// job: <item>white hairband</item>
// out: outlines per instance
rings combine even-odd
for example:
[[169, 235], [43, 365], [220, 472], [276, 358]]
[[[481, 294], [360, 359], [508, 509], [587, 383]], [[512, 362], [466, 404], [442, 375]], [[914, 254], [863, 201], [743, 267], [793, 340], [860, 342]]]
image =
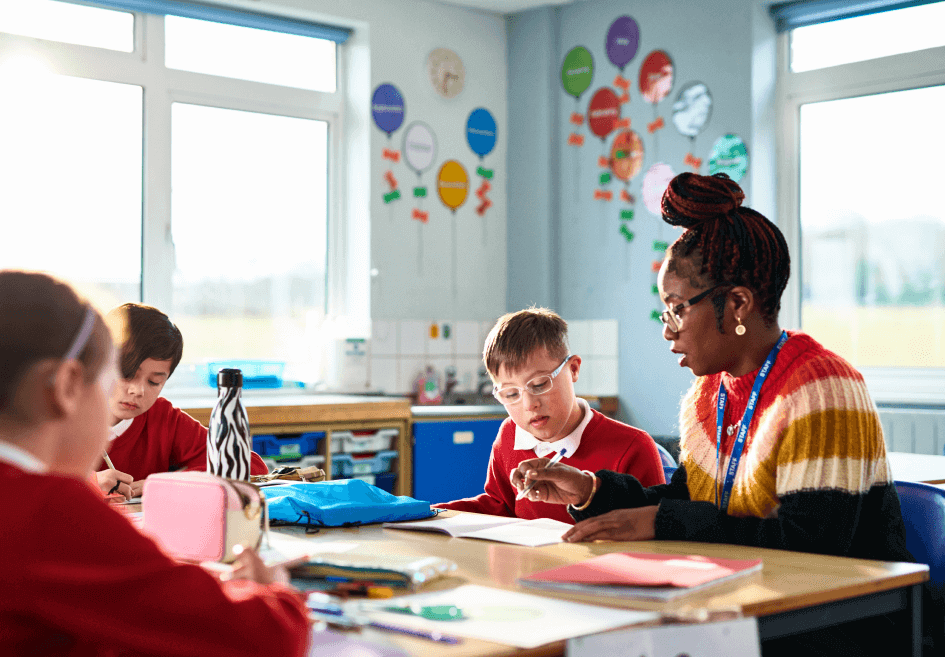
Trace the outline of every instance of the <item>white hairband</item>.
[[84, 348], [93, 330], [95, 323], [96, 312], [90, 304], [86, 304], [86, 310], [83, 321], [80, 327], [64, 357], [64, 360], [71, 360], [77, 358], [79, 354]]

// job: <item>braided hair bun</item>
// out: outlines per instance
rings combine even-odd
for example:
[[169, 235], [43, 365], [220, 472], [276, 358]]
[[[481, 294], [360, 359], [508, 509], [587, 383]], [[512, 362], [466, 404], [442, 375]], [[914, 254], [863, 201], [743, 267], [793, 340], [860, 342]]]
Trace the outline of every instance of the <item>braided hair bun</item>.
[[[722, 173], [706, 176], [686, 172], [676, 176], [669, 184], [662, 198], [661, 208], [664, 222], [686, 229], [671, 246], [667, 254], [669, 261], [687, 260], [689, 265], [686, 269], [695, 273], [701, 287], [726, 286], [744, 286], [752, 290], [758, 297], [763, 318], [770, 324], [776, 321], [782, 295], [790, 275], [790, 258], [786, 241], [780, 230], [762, 214], [741, 205], [746, 196], [737, 183]], [[720, 329], [724, 295], [713, 298]]]

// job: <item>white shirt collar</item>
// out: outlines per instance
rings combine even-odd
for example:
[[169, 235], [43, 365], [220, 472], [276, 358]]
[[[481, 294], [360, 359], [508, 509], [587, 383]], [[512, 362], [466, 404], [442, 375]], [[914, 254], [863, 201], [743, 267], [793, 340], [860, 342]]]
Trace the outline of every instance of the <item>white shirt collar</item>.
[[571, 434], [551, 443], [540, 441], [527, 431], [516, 425], [514, 450], [533, 450], [538, 457], [545, 457], [564, 448], [567, 448], [566, 458], [573, 457], [579, 448], [584, 430], [592, 418], [593, 414], [586, 400], [580, 397], [576, 399], [583, 412], [583, 419]]
[[4, 441], [0, 441], [0, 460], [16, 466], [25, 471], [36, 473], [45, 473], [48, 469], [44, 463], [31, 454], [20, 448]]
[[109, 440], [113, 441], [120, 436], [130, 427], [133, 422], [133, 418], [127, 419], [121, 421], [117, 424], [110, 428], [110, 433]]

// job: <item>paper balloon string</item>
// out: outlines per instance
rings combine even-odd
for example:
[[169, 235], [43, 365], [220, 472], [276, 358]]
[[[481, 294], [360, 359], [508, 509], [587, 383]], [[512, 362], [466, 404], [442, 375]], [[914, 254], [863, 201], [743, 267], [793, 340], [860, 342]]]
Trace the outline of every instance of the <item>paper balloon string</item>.
[[622, 16], [613, 21], [608, 30], [605, 41], [605, 49], [609, 60], [622, 71], [628, 62], [632, 60], [638, 49], [640, 34], [639, 26], [635, 20], [628, 16]]
[[662, 117], [657, 117], [657, 119], [647, 124], [647, 129], [650, 134], [654, 133], [658, 130], [662, 129], [665, 125]]
[[584, 142], [584, 135], [578, 134], [572, 132], [568, 137], [567, 144], [573, 146], [583, 146]]
[[416, 208], [412, 212], [412, 218], [419, 221], [424, 224], [428, 222], [429, 218], [429, 211], [422, 211]]
[[618, 119], [615, 125], [616, 129], [626, 129], [630, 128], [631, 123], [631, 119], [628, 117], [623, 117], [625, 118]]
[[749, 160], [747, 148], [742, 139], [734, 134], [726, 134], [718, 139], [713, 146], [709, 159], [708, 166], [709, 176], [718, 173], [726, 173], [734, 182], [739, 182], [744, 176], [747, 171]]
[[388, 170], [385, 174], [385, 179], [388, 183], [392, 191], [398, 188], [398, 182], [392, 171]]
[[634, 196], [629, 193], [626, 189], [621, 189], [620, 196], [621, 200], [631, 205], [635, 204], [636, 200]]
[[615, 78], [613, 82], [613, 86], [621, 89], [626, 92], [631, 85], [631, 81], [625, 78], [619, 73]]
[[577, 112], [573, 112], [570, 116], [570, 121], [573, 125], [579, 126], [583, 125], [584, 121], [584, 115]]
[[403, 123], [405, 115], [405, 106], [403, 97], [398, 89], [389, 83], [379, 85], [375, 90], [372, 99], [372, 114], [375, 124], [390, 137]]
[[694, 169], [695, 172], [698, 172], [700, 168], [702, 163], [702, 159], [696, 157], [691, 153], [687, 153], [684, 159], [684, 163]]
[[627, 242], [632, 241], [635, 235], [628, 227], [626, 224], [620, 224], [620, 232], [625, 238]]
[[396, 163], [400, 161], [400, 152], [395, 150], [384, 148], [382, 154], [384, 159], [388, 159]]
[[413, 196], [416, 198], [426, 198], [428, 192], [427, 187], [423, 186], [413, 187]]
[[594, 200], [598, 200], [611, 201], [613, 198], [613, 192], [609, 190], [595, 189], [594, 196]]

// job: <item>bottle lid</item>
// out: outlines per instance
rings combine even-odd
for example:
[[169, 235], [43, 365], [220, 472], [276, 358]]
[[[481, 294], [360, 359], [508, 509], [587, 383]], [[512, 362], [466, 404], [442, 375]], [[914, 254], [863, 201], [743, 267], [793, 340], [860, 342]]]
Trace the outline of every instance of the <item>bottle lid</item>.
[[242, 387], [243, 381], [242, 373], [240, 369], [225, 368], [218, 371], [217, 382], [218, 387], [225, 387], [229, 388], [236, 387]]

